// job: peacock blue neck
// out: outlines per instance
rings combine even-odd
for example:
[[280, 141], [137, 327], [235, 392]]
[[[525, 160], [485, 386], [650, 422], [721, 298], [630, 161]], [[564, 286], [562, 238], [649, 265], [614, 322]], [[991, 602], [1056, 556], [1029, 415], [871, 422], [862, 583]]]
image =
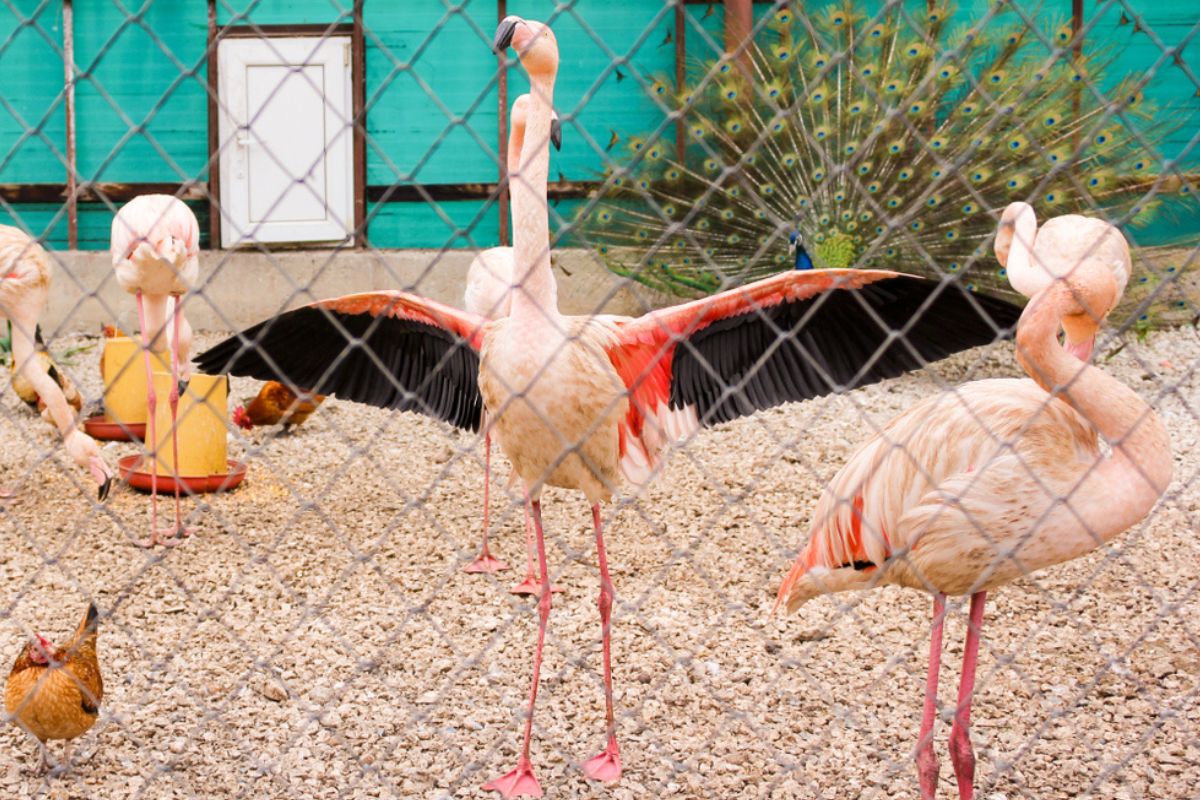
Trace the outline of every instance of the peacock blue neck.
[[810, 270], [814, 268], [813, 261], [802, 243], [796, 243], [795, 252], [794, 268], [797, 270]]

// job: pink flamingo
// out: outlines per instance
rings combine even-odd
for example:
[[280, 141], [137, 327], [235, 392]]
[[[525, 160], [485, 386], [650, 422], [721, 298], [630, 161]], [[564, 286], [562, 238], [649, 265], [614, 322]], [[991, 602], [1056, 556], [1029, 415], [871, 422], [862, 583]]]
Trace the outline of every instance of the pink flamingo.
[[[76, 428], [76, 417], [60, 385], [47, 373], [47, 363], [37, 356], [38, 319], [44, 311], [48, 301], [52, 272], [51, 262], [45, 250], [29, 236], [15, 227], [0, 225], [0, 314], [11, 322], [11, 345], [15, 368], [13, 378], [24, 377], [45, 405], [47, 412], [63, 438], [63, 444], [68, 454], [76, 464], [88, 470], [98, 485], [98, 499], [103, 502], [108, 496], [115, 474], [94, 439]], [[4, 491], [0, 496], [11, 497], [11, 493]]]
[[[181, 384], [185, 385], [190, 373], [188, 362], [192, 331], [183, 314], [182, 297], [198, 277], [199, 228], [195, 216], [181, 200], [169, 195], [152, 194], [136, 197], [120, 209], [113, 221], [111, 235], [111, 252], [116, 279], [121, 287], [136, 296], [147, 380], [147, 441], [155, 458], [157, 445], [155, 415], [158, 399], [154, 387], [151, 353], [164, 350], [164, 338], [171, 351], [172, 384], [168, 398], [171, 414], [173, 463], [178, 464], [178, 439], [175, 428]], [[151, 536], [137, 543], [143, 547], [172, 546], [191, 532], [183, 526], [179, 483], [175, 482], [175, 525], [160, 531], [157, 521], [157, 482], [152, 487]]]
[[[513, 268], [513, 249], [509, 247], [494, 247], [482, 251], [473, 259], [469, 268], [464, 296], [464, 308], [472, 313], [491, 320], [508, 316], [511, 304]], [[490, 483], [491, 431], [484, 420], [485, 474], [482, 548], [479, 556], [464, 570], [470, 573], [502, 571], [509, 568], [507, 564], [490, 553], [488, 546]], [[510, 182], [518, 170], [525, 133], [526, 113], [530, 95], [524, 94], [516, 98], [511, 109], [506, 167]], [[540, 593], [540, 582], [535, 569], [535, 549], [526, 496], [524, 501], [527, 562], [527, 572], [523, 581], [511, 589], [512, 594], [533, 595]], [[555, 113], [552, 117], [550, 141], [558, 150], [561, 146], [561, 128]], [[510, 475], [510, 485], [515, 476], [515, 472]], [[551, 591], [560, 591], [556, 586]]]
[[512, 184], [515, 226], [514, 283], [509, 316], [493, 321], [404, 292], [375, 292], [322, 301], [275, 317], [226, 340], [197, 359], [204, 368], [285, 381], [382, 407], [419, 411], [465, 429], [477, 429], [483, 405], [530, 498], [542, 587], [528, 711], [518, 763], [512, 772], [486, 785], [505, 796], [542, 794], [529, 757], [533, 713], [551, 601], [540, 504], [541, 490], [548, 485], [583, 491], [591, 506], [600, 571], [599, 596], [606, 712], [606, 747], [582, 766], [587, 778], [612, 782], [621, 775], [612, 690], [610, 630], [613, 595], [599, 508], [624, 479], [640, 485], [652, 477], [667, 443], [707, 426], [782, 403], [843, 390], [896, 375], [958, 350], [989, 342], [1015, 321], [1018, 310], [1006, 303], [964, 293], [953, 286], [892, 272], [869, 270], [790, 271], [736, 289], [633, 319], [601, 316], [563, 316], [556, 309], [549, 253], [546, 190], [552, 95], [559, 54], [553, 33], [543, 24], [509, 16], [497, 30], [496, 49], [515, 47], [532, 85], [518, 180]]
[[[998, 379], [976, 381], [924, 401], [897, 417], [852, 456], [827, 487], [815, 508], [810, 538], [778, 592], [790, 611], [819, 594], [895, 584], [933, 593], [933, 618], [926, 694], [916, 756], [922, 798], [935, 797], [938, 767], [932, 741], [946, 595], [972, 595], [957, 707], [948, 745], [961, 799], [973, 797], [974, 756], [969, 733], [971, 703], [986, 593], [1030, 572], [1085, 555], [1144, 518], [1171, 480], [1172, 458], [1165, 428], [1153, 410], [1128, 387], [1067, 353], [1088, 357], [1099, 325], [1117, 303], [1127, 275], [1128, 253], [1123, 237], [1107, 223], [1067, 221], [1037, 234], [1032, 209], [1022, 202], [1006, 209], [997, 246], [1015, 288], [1034, 293], [1017, 330], [1017, 358], [1032, 380]], [[1111, 457], [1101, 455], [1099, 435], [1113, 444]], [[1060, 324], [1066, 335], [1066, 348], [1057, 346]]]

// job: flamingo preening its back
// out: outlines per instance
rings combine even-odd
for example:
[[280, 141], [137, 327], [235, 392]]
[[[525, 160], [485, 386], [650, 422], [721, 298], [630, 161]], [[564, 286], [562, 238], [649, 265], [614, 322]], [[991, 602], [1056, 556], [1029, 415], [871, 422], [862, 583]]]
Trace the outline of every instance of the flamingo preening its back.
[[497, 29], [496, 48], [514, 47], [530, 77], [531, 91], [519, 179], [513, 182], [514, 283], [509, 316], [493, 321], [404, 292], [372, 292], [323, 301], [274, 317], [224, 341], [198, 358], [201, 367], [309, 386], [314, 391], [389, 408], [414, 410], [475, 431], [483, 408], [530, 497], [542, 586], [529, 708], [517, 769], [487, 785], [507, 796], [541, 794], [529, 757], [533, 710], [551, 601], [539, 498], [546, 485], [583, 491], [591, 506], [599, 564], [607, 743], [601, 754], [583, 764], [587, 777], [608, 781], [621, 776], [611, 682], [610, 623], [613, 598], [599, 508], [626, 479], [638, 485], [651, 478], [668, 443], [704, 427], [779, 404], [848, 389], [896, 375], [965, 348], [991, 342], [1016, 321], [1019, 311], [1005, 302], [971, 296], [954, 285], [884, 271], [828, 270], [789, 271], [739, 288], [636, 318], [562, 316], [556, 306], [549, 254], [546, 188], [552, 97], [559, 56], [553, 33], [543, 24], [509, 16]]
[[51, 361], [39, 357], [40, 336], [37, 323], [48, 302], [52, 273], [51, 262], [45, 250], [29, 236], [15, 227], [0, 225], [0, 315], [9, 320], [11, 326], [14, 384], [20, 380], [27, 381], [38, 399], [45, 404], [48, 415], [63, 437], [63, 445], [74, 462], [89, 471], [99, 487], [98, 496], [102, 502], [109, 493], [115, 473], [104, 457], [96, 441], [77, 428], [75, 415], [64, 391], [65, 377], [59, 382], [50, 373]]
[[[969, 735], [970, 709], [986, 592], [1028, 573], [1087, 554], [1145, 517], [1171, 480], [1172, 458], [1165, 428], [1153, 410], [1131, 390], [1086, 362], [1098, 326], [1117, 303], [1128, 274], [1128, 249], [1121, 234], [1109, 224], [1077, 217], [1052, 220], [1038, 233], [1031, 207], [1019, 202], [1006, 209], [996, 247], [1015, 289], [1035, 293], [1017, 328], [1017, 358], [1031, 379], [992, 379], [973, 382], [921, 402], [893, 420], [849, 459], [825, 490], [814, 511], [809, 540], [777, 595], [792, 610], [819, 594], [893, 584], [926, 590], [935, 596], [925, 704], [916, 754], [922, 798], [935, 797], [938, 767], [932, 744], [945, 595], [971, 594], [970, 616], [950, 751], [961, 799], [973, 797], [974, 758]], [[1112, 444], [1112, 456], [1101, 455], [1099, 436]], [[1057, 345], [1060, 326], [1066, 332], [1065, 348]]]
[[[170, 347], [172, 379], [168, 400], [171, 412], [173, 464], [179, 464], [176, 424], [181, 378], [185, 383], [191, 371], [188, 365], [192, 330], [183, 315], [182, 298], [198, 277], [199, 228], [195, 216], [183, 202], [170, 195], [153, 194], [136, 197], [119, 210], [112, 223], [111, 252], [116, 279], [122, 288], [136, 296], [147, 383], [147, 442], [156, 457], [157, 445], [155, 415], [157, 404], [151, 355]], [[172, 546], [189, 533], [182, 525], [179, 482], [175, 481], [175, 525], [161, 531], [157, 525], [157, 482], [152, 482], [151, 536], [138, 544], [149, 547], [158, 544]]]
[[[480, 252], [472, 261], [469, 267], [464, 294], [464, 308], [471, 313], [493, 320], [509, 315], [513, 290], [513, 249], [509, 247], [494, 247]], [[482, 546], [479, 556], [466, 568], [466, 572], [493, 572], [507, 569], [508, 565], [491, 555], [488, 546], [491, 434], [485, 423], [484, 428], [485, 472]], [[511, 123], [506, 164], [506, 174], [510, 184], [517, 176], [525, 134], [525, 126], [529, 95], [524, 93], [514, 100], [510, 116]], [[534, 565], [534, 547], [529, 518], [527, 497], [524, 502], [526, 518], [527, 572], [524, 580], [511, 590], [514, 594], [531, 595], [540, 593], [540, 584]], [[552, 116], [550, 141], [558, 150], [561, 146], [561, 130], [556, 114]]]

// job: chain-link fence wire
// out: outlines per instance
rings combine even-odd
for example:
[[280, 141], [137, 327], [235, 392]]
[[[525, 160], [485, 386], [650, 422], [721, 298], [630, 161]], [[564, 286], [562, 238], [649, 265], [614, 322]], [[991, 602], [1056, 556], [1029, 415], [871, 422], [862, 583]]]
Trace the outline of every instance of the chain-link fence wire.
[[[99, 726], [74, 779], [90, 783], [102, 764], [119, 780], [138, 778], [135, 796], [396, 796], [468, 794], [517, 754], [537, 604], [508, 598], [509, 574], [466, 575], [482, 524], [482, 437], [400, 413], [376, 412], [333, 400], [288, 438], [229, 430], [231, 454], [249, 466], [246, 485], [225, 495], [185, 495], [186, 523], [198, 536], [177, 550], [142, 553], [131, 546], [149, 527], [146, 499], [127, 491], [100, 505], [87, 478], [14, 402], [4, 406], [11, 444], [8, 473], [20, 500], [5, 513], [12, 551], [5, 605], [10, 631], [65, 630], [79, 596], [100, 599], [108, 694]], [[1169, 159], [1161, 148], [1179, 109], [1156, 109], [1166, 126], [1132, 117], [1126, 98], [1166, 78], [1200, 87], [1181, 55], [1199, 26], [1193, 21], [1160, 35], [1132, 3], [1110, 2], [1064, 40], [1045, 8], [1003, 3], [980, 10], [953, 44], [931, 33], [941, 9], [920, 4], [756, 8], [750, 38], [727, 57], [704, 9], [681, 16], [694, 51], [713, 55], [679, 92], [639, 65], [677, 9], [654, 6], [626, 49], [610, 46], [585, 3], [507, 10], [577, 29], [599, 56], [560, 67], [596, 73], [575, 107], [556, 106], [564, 127], [606, 170], [572, 214], [546, 204], [557, 243], [588, 249], [624, 276], [589, 293], [597, 314], [625, 293], [645, 310], [667, 303], [663, 291], [703, 295], [791, 265], [787, 239], [797, 231], [824, 268], [854, 239], [853, 266], [890, 266], [927, 275], [978, 312], [973, 276], [994, 269], [987, 238], [954, 263], [917, 228], [922, 208], [965, 203], [987, 211], [990, 232], [1007, 199], [1029, 200], [1042, 217], [1052, 185], [1072, 193], [1071, 208], [1115, 222], [1136, 246], [1135, 217], [1166, 192], [1187, 190], [1196, 142], [1194, 125]], [[1020, 375], [1010, 347], [997, 343], [864, 390], [882, 348], [841, 378], [797, 330], [832, 323], [821, 311], [835, 291], [785, 323], [765, 303], [744, 309], [774, 340], [734, 378], [679, 329], [656, 345], [692, 361], [723, 403], [745, 398], [776, 352], [794, 350], [827, 397], [710, 428], [704, 415], [680, 434], [647, 415], [647, 430], [669, 440], [645, 490], [616, 485], [605, 515], [615, 577], [616, 728], [626, 754], [625, 792], [690, 796], [910, 796], [929, 618], [924, 595], [889, 591], [827, 595], [793, 617], [767, 617], [774, 591], [804, 540], [818, 497], [856, 448], [917, 401], [941, 393], [953, 405], [961, 380]], [[989, 607], [974, 723], [981, 790], [1001, 793], [1186, 796], [1195, 760], [1196, 604], [1194, 465], [1179, 457], [1174, 482], [1150, 517], [1088, 558], [1024, 576]], [[534, 739], [537, 774], [556, 791], [582, 791], [574, 775], [603, 734], [592, 534], [577, 494], [550, 490], [545, 495], [550, 580], [567, 590], [552, 614]], [[1187, 283], [1196, 248], [1184, 245], [1166, 256], [1135, 246], [1131, 286], [1148, 285], [1114, 316], [1096, 348], [1101, 367], [1136, 387], [1169, 427], [1177, 457], [1194, 437], [1195, 337], [1188, 327], [1145, 336], [1138, 322], [1168, 301], [1187, 319], [1197, 312]], [[982, 98], [973, 140], [930, 166], [899, 211], [887, 204], [901, 167], [874, 179], [832, 130], [806, 128], [814, 90], [845, 83], [879, 108], [940, 102], [939, 68], [961, 74], [960, 105]], [[189, 62], [177, 57], [142, 5], [115, 3], [120, 21], [90, 64], [74, 64], [75, 84], [88, 83], [127, 127], [96, 175], [139, 136], [191, 187], [205, 178], [182, 168], [149, 125], [176, 88], [192, 81], [222, 107], [204, 76], [209, 50]], [[370, 155], [395, 176], [383, 196], [409, 185], [448, 227], [454, 220], [420, 179], [459, 128], [501, 168], [504, 154], [475, 123], [501, 73], [481, 74], [474, 102], [456, 109], [439, 98], [423, 55], [452, 23], [472, 32], [464, 47], [490, 47], [497, 8], [452, 5], [407, 54], [366, 23], [362, 36], [390, 65], [378, 88], [406, 75], [420, 88], [426, 110], [447, 120], [409, 168], [357, 118], [340, 116], [329, 147], [358, 130]], [[380, 221], [377, 208], [345, 244], [316, 252], [317, 268], [303, 279], [227, 214], [244, 249], [219, 251], [181, 307], [207, 307], [229, 332], [240, 326], [211, 296], [211, 286], [238, 270], [246, 248], [266, 258], [282, 284], [277, 311], [324, 299], [319, 286]], [[344, 315], [323, 315], [342, 338], [314, 386], [331, 381], [352, 357], [405, 406], [444, 419], [430, 393], [479, 330], [433, 352], [425, 374], [406, 378], [387, 354], [361, 348], [384, 323], [349, 326]], [[95, 71], [128, 29], [147, 35], [175, 67], [149, 114], [131, 117]], [[1129, 86], [1077, 67], [1073, 47], [1108, 12], [1128, 17], [1162, 55]], [[56, 280], [80, 298], [47, 337], [61, 372], [80, 386], [90, 409], [103, 397], [91, 349], [67, 358], [57, 344], [88, 301], [114, 320], [129, 320], [128, 301], [115, 305], [71, 261], [52, 249]], [[1066, 64], [1086, 117], [1064, 154], [1047, 147], [1015, 109], [1038, 92], [1038, 78]], [[834, 47], [841, 26], [927, 44], [895, 104], [858, 68], [860, 42]], [[486, 212], [508, 188], [502, 181], [415, 278], [372, 242], [365, 251], [389, 284], [417, 295], [451, 264], [458, 236], [475, 252], [493, 241]], [[661, 117], [648, 132], [614, 132], [624, 151], [580, 121], [589, 100], [613, 79], [655, 102]], [[788, 178], [772, 124], [783, 121], [814, 167], [870, 215], [857, 238], [810, 221], [839, 191]], [[1042, 59], [1012, 67], [1012, 87], [993, 94], [968, 45], [1000, 24], [1015, 16]], [[1058, 490], [1009, 438], [960, 403], [998, 452], [971, 466], [983, 477], [995, 458], [1017, 456], [1017, 476], [1051, 499], [1023, 528], [1031, 540], [1078, 489]], [[970, 173], [1013, 163], [984, 154], [984, 139], [1014, 136], [1052, 167], [1031, 167], [1002, 203]], [[789, 24], [827, 47], [813, 47], [803, 89], [782, 91], [762, 66]], [[868, 149], [890, 129], [921, 153], [935, 152], [954, 118], [892, 113], [886, 130], [865, 127], [855, 149]], [[679, 121], [691, 122], [712, 90], [742, 92], [743, 132], [715, 116], [673, 161]], [[1149, 164], [1138, 179], [1108, 170], [1100, 187], [1075, 165], [1104, 166], [1094, 136], [1111, 129]], [[34, 33], [65, 59], [55, 3], [5, 4], [15, 24], [0, 53], [23, 31]], [[66, 88], [43, 115], [28, 119], [0, 93], [0, 104], [22, 128], [4, 163], [33, 138], [71, 170], [71, 160], [50, 129]], [[923, 362], [911, 321], [897, 327], [858, 297], [840, 311]], [[523, 500], [511, 485], [490, 526], [505, 553], [518, 554]], [[282, 64], [261, 2], [237, 9], [218, 1], [219, 15], [250, 30]], [[298, 165], [264, 145], [270, 163], [318, 201], [321, 160]], [[561, 431], [547, 470], [584, 454], [579, 445], [605, 423], [594, 417], [581, 430]], [[979, 519], [967, 525], [993, 547], [988, 571], [1026, 570]], [[702, 222], [733, 207], [755, 222], [724, 231], [724, 250]], [[703, 190], [685, 197], [661, 186], [671, 168], [697, 175]], [[327, 31], [308, 36], [314, 53], [355, 10], [336, 5]], [[921, 441], [892, 444], [929, 481]], [[959, 601], [950, 600], [948, 641], [961, 641]], [[957, 706], [943, 685], [939, 719], [948, 724]], [[385, 92], [366, 86], [365, 115], [378, 109]], [[863, 521], [862, 537], [877, 545], [888, 533]], [[306, 69], [284, 78], [323, 92]], [[234, 378], [231, 396], [255, 393], [258, 384]], [[25, 209], [6, 195], [3, 208], [19, 224]], [[114, 214], [122, 204], [92, 185], [96, 198]], [[814, 205], [781, 214], [779, 196]], [[831, 127], [852, 115], [848, 103], [828, 115]], [[222, 139], [208, 169], [236, 142]], [[914, 568], [899, 551], [889, 569]], [[317, 361], [322, 342], [299, 343]], [[552, 357], [526, 380], [536, 386]]]

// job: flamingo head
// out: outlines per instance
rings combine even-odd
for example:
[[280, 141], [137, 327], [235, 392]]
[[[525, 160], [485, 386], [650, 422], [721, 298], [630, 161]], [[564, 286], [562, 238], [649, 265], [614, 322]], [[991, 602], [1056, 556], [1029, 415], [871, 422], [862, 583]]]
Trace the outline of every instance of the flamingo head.
[[530, 75], [553, 75], [558, 71], [559, 55], [555, 36], [548, 26], [543, 23], [524, 19], [513, 14], [502, 20], [496, 31], [493, 47], [496, 51], [501, 53], [510, 46], [515, 49], [523, 66]]
[[1064, 349], [1084, 363], [1090, 359], [1099, 327], [1118, 302], [1120, 295], [1116, 278], [1111, 270], [1094, 262], [1086, 262], [1075, 269], [1068, 280], [1071, 289], [1070, 294], [1073, 302], [1066, 310], [1060, 322], [1064, 333]]
[[1014, 236], [1017, 220], [1026, 214], [1033, 215], [1033, 209], [1028, 203], [1020, 202], [1014, 202], [1007, 206], [1001, 216], [994, 242], [994, 251], [997, 259], [1002, 267], [1006, 267]]

